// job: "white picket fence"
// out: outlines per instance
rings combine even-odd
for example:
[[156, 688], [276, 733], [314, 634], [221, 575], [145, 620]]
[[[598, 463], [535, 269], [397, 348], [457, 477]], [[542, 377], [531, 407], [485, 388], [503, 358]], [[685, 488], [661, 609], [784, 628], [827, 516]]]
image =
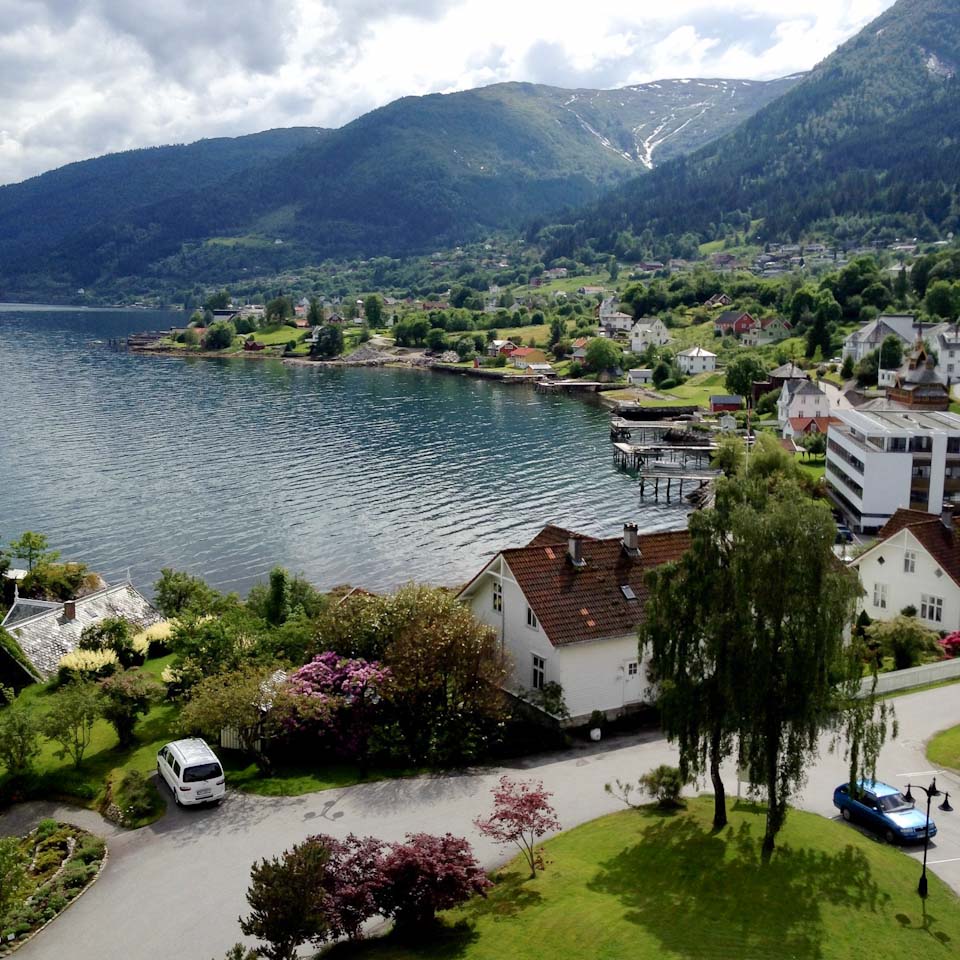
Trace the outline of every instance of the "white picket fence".
[[[881, 694], [908, 689], [955, 678], [960, 678], [960, 658], [930, 663], [898, 671], [879, 674], [877, 681], [877, 693]], [[872, 678], [868, 677], [861, 680], [861, 692], [864, 696], [869, 693], [872, 683]]]

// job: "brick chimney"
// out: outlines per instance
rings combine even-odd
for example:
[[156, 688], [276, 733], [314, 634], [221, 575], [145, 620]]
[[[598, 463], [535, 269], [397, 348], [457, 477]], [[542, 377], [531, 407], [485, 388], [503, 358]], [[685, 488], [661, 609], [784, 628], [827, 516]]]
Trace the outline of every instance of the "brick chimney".
[[76, 605], [75, 600], [66, 600], [63, 605], [63, 615], [66, 620], [71, 621], [76, 618]]
[[580, 537], [571, 535], [568, 539], [568, 557], [575, 568], [581, 568], [587, 564], [582, 555], [582, 542]]
[[634, 523], [625, 523], [623, 530], [622, 544], [624, 552], [630, 557], [637, 558], [641, 557], [641, 552], [639, 548], [638, 533], [638, 526]]

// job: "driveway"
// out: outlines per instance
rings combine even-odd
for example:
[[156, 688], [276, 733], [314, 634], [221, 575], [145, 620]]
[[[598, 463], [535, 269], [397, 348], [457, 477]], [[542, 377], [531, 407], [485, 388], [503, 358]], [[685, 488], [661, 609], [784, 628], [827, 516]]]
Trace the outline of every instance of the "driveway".
[[[277, 854], [312, 833], [371, 834], [390, 840], [415, 831], [468, 835], [483, 863], [491, 868], [504, 860], [502, 852], [477, 834], [471, 821], [489, 809], [490, 789], [502, 773], [540, 778], [554, 794], [554, 804], [564, 829], [622, 808], [602, 787], [615, 779], [632, 779], [660, 763], [675, 762], [675, 752], [659, 735], [642, 735], [518, 762], [517, 766], [461, 774], [379, 782], [292, 798], [265, 798], [232, 793], [218, 810], [171, 810], [158, 824], [133, 832], [121, 832], [89, 812], [47, 804], [25, 804], [0, 818], [0, 833], [20, 832], [43, 816], [60, 816], [108, 836], [110, 859], [99, 882], [67, 912], [19, 952], [18, 960], [68, 956], [73, 960], [167, 960], [171, 955], [203, 960], [219, 957], [240, 937], [237, 917], [246, 910], [245, 893], [253, 860]], [[929, 766], [923, 752], [923, 742], [940, 729], [960, 723], [960, 687], [950, 686], [896, 699], [901, 737], [886, 747], [877, 774], [892, 783], [930, 782]], [[829, 753], [827, 741], [797, 802], [802, 808], [833, 818], [832, 790], [847, 777], [842, 756]], [[940, 833], [928, 856], [933, 870], [960, 892], [960, 813], [951, 817], [936, 811]], [[940, 774], [937, 783], [954, 793], [960, 809], [960, 778]], [[729, 794], [736, 794], [736, 775], [732, 768], [724, 772]]]

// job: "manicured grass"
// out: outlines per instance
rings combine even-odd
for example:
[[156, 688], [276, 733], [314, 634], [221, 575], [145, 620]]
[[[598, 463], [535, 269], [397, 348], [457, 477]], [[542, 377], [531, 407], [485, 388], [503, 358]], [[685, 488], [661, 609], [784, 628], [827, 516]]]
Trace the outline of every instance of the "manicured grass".
[[278, 329], [271, 328], [255, 331], [253, 335], [256, 341], [269, 345], [276, 345], [283, 346], [291, 340], [298, 341], [305, 330], [284, 325], [281, 325]]
[[846, 824], [791, 810], [770, 863], [759, 860], [764, 823], [763, 810], [749, 804], [732, 805], [729, 825], [717, 834], [711, 830], [712, 799], [700, 798], [673, 815], [650, 808], [614, 814], [569, 831], [545, 845], [547, 870], [532, 881], [517, 860], [502, 871], [487, 899], [477, 899], [445, 916], [440, 929], [422, 948], [408, 948], [389, 938], [336, 948], [329, 956], [405, 960], [415, 957], [510, 960], [658, 960], [662, 958], [806, 960], [847, 960], [851, 957], [927, 958], [952, 955], [960, 941], [960, 901], [938, 878], [930, 875], [930, 895], [925, 907], [916, 894], [918, 865], [896, 848], [879, 843]]
[[821, 480], [825, 474], [826, 457], [807, 457], [805, 453], [798, 451], [795, 455], [795, 460], [802, 471], [816, 481]]
[[695, 404], [709, 409], [710, 402], [709, 398], [713, 395], [723, 394], [727, 393], [724, 383], [725, 375], [721, 372], [712, 372], [693, 375], [683, 384], [669, 390], [659, 391], [666, 396], [675, 398], [678, 402], [686, 405]]
[[927, 745], [927, 756], [934, 764], [960, 771], [960, 725], [938, 733]]
[[412, 776], [426, 771], [373, 767], [362, 777], [355, 765], [336, 763], [325, 764], [321, 767], [306, 764], [299, 766], [287, 766], [279, 765], [269, 774], [264, 774], [246, 757], [230, 751], [220, 753], [229, 787], [264, 796], [298, 796], [315, 792], [405, 776]]
[[[107, 778], [111, 777], [116, 783], [127, 770], [136, 770], [146, 775], [155, 769], [157, 752], [163, 744], [176, 737], [176, 707], [168, 702], [153, 706], [137, 723], [134, 733], [138, 744], [132, 749], [120, 750], [114, 728], [103, 719], [94, 724], [91, 741], [78, 770], [69, 758], [59, 758], [55, 755], [59, 747], [55, 742], [44, 740], [36, 765], [36, 782], [30, 789], [30, 794], [49, 798], [60, 797], [93, 808], [98, 807], [103, 799]], [[19, 696], [39, 712], [44, 712], [56, 688], [48, 684], [29, 686]], [[157, 677], [173, 659], [172, 655], [147, 661], [143, 669]]]

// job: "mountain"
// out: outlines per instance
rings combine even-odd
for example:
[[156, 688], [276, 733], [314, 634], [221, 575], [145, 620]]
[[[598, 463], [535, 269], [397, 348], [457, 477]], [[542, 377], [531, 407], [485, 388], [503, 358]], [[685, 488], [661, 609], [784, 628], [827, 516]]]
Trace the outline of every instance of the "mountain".
[[684, 79], [639, 85], [611, 91], [578, 90], [510, 83], [445, 95], [403, 98], [333, 131], [302, 129], [117, 154], [73, 165], [0, 189], [0, 292], [26, 292], [38, 284], [60, 283], [65, 291], [122, 276], [157, 275], [186, 279], [229, 276], [241, 270], [266, 271], [323, 257], [421, 251], [587, 203], [635, 173], [696, 148], [731, 129], [797, 83], [797, 76], [768, 82]]
[[756, 235], [760, 240], [799, 239], [805, 232], [820, 231], [859, 240], [875, 229], [931, 237], [957, 229], [960, 198], [956, 160], [960, 133], [960, 4], [955, 0], [901, 0], [821, 63], [802, 82], [732, 132], [684, 158], [666, 165], [607, 194], [572, 231], [558, 231], [553, 253], [564, 253], [591, 237], [599, 249], [612, 249], [625, 230], [659, 237], [693, 232], [706, 241], [760, 220]]

